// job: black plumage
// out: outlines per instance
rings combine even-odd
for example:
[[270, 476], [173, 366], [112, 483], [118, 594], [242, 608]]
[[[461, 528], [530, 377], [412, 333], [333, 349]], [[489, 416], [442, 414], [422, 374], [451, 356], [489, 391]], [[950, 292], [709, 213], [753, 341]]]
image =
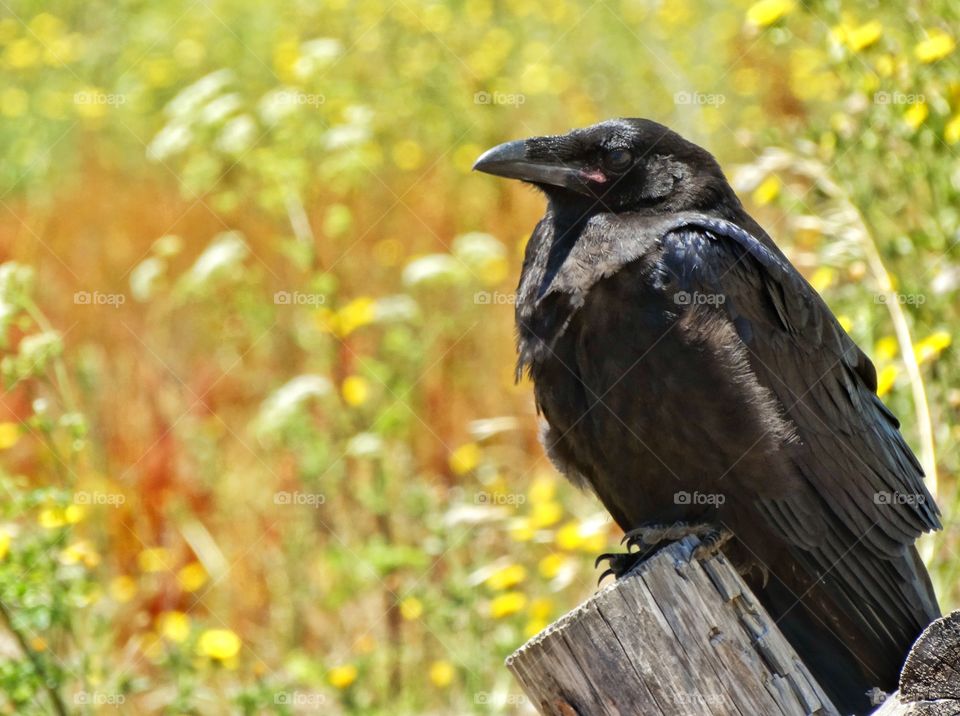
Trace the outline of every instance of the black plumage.
[[937, 507], [924, 486], [922, 469], [899, 432], [899, 423], [876, 395], [876, 371], [820, 297], [744, 209], [710, 153], [648, 119], [613, 120], [563, 135], [510, 142], [482, 155], [475, 169], [532, 183], [546, 194], [549, 206], [527, 245], [516, 309], [520, 371], [528, 371], [534, 382], [536, 402], [545, 419], [544, 446], [561, 471], [578, 484], [591, 486], [623, 530], [677, 522], [726, 528], [735, 536], [724, 547], [836, 704], [849, 713], [869, 711], [868, 689], [895, 690], [898, 671], [913, 640], [940, 613], [928, 576], [913, 544], [921, 533], [940, 528]]

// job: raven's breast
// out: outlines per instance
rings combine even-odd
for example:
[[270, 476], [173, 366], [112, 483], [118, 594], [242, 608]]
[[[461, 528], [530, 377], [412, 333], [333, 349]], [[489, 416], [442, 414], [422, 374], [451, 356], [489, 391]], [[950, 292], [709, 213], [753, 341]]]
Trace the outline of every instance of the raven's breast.
[[656, 278], [657, 270], [638, 262], [595, 284], [557, 342], [550, 357], [533, 368], [537, 399], [550, 426], [545, 436], [546, 448], [566, 473], [579, 474], [590, 483], [613, 516], [625, 529], [645, 521], [703, 520], [738, 509], [738, 495], [777, 497], [791, 487], [783, 450], [791, 434], [772, 395], [758, 385], [751, 370], [747, 352], [724, 313], [707, 303], [693, 305]]

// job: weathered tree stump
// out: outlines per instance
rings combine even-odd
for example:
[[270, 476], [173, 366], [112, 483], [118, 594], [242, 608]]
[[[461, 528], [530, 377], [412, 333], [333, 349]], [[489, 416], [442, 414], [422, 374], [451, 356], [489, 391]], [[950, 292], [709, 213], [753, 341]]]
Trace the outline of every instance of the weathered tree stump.
[[900, 676], [899, 691], [886, 700], [872, 716], [957, 716], [960, 712], [960, 611], [955, 611], [929, 625], [917, 640], [908, 655]]
[[660, 551], [624, 578], [607, 587], [526, 643], [506, 660], [508, 666], [535, 707], [546, 716], [652, 715], [769, 716], [835, 715], [839, 714], [772, 620], [722, 554], [699, 562], [690, 558], [697, 538], [687, 538]]

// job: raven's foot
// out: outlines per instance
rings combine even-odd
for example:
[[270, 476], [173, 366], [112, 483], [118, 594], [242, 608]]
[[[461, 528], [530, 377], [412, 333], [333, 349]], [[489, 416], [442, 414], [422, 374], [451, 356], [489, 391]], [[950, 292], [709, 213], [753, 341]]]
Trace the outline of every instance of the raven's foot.
[[654, 550], [654, 546], [647, 546], [647, 548], [632, 552], [630, 551], [619, 553], [605, 553], [598, 556], [595, 562], [595, 567], [599, 566], [602, 561], [607, 561], [608, 566], [598, 579], [598, 583], [602, 581], [605, 577], [612, 574], [616, 579], [620, 579], [652, 554]]
[[700, 560], [715, 556], [726, 543], [734, 536], [732, 531], [725, 527], [713, 528], [705, 534], [699, 535], [700, 543], [692, 552], [692, 559]]
[[715, 553], [733, 534], [727, 529], [719, 529], [708, 523], [693, 523], [677, 522], [672, 524], [654, 523], [642, 525], [625, 533], [621, 543], [626, 545], [627, 553], [602, 553], [595, 562], [596, 567], [603, 561], [607, 561], [608, 567], [601, 575], [598, 582], [611, 574], [619, 579], [629, 572], [637, 565], [652, 555], [662, 543], [678, 541], [690, 535], [697, 536], [702, 543], [693, 551], [692, 558], [705, 558]]
[[653, 523], [640, 526], [625, 533], [621, 543], [626, 543], [628, 550], [635, 546], [643, 549], [658, 545], [663, 542], [672, 542], [681, 540], [688, 536], [694, 535], [702, 540], [718, 530], [710, 523], [693, 523], [677, 522], [670, 524]]

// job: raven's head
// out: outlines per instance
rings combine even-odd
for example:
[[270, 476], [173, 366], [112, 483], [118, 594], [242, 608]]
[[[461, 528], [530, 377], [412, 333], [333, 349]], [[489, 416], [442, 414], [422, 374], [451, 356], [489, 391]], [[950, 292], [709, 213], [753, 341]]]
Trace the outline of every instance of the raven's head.
[[578, 206], [587, 211], [664, 213], [682, 211], [705, 211], [740, 206], [713, 155], [660, 124], [646, 119], [620, 119], [607, 121], [562, 135], [537, 137], [509, 142], [492, 148], [479, 157], [473, 168], [487, 173], [528, 182], [543, 190], [552, 202], [566, 206]]

